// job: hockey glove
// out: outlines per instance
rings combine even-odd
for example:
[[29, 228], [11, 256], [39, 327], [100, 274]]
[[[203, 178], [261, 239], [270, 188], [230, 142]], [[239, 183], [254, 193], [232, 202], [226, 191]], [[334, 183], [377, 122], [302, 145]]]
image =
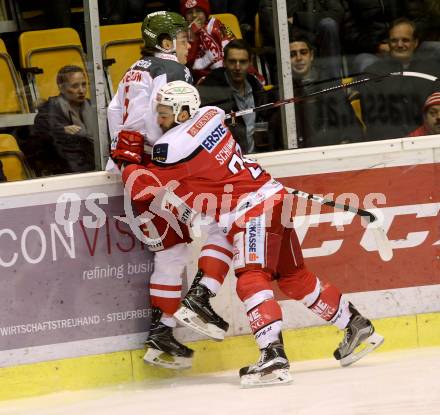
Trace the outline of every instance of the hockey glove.
[[118, 139], [116, 149], [111, 151], [111, 156], [119, 165], [125, 162], [136, 164], [140, 163], [142, 159], [142, 155], [144, 151], [144, 137], [139, 133], [135, 131], [129, 131], [121, 130], [118, 135]]

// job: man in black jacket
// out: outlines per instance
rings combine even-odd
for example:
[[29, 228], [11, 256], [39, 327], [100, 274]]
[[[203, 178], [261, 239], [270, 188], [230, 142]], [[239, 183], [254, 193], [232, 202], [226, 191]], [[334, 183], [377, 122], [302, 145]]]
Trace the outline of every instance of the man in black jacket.
[[388, 41], [389, 32], [392, 22], [399, 18], [404, 17], [411, 19], [415, 24], [425, 53], [429, 54], [435, 47], [424, 42], [426, 40], [437, 40], [429, 36], [433, 35], [438, 24], [438, 15], [436, 16], [434, 3], [438, 0], [345, 0], [346, 10], [344, 19], [342, 40], [345, 54], [350, 56], [349, 62], [350, 70], [354, 73], [364, 72], [366, 67], [378, 61], [382, 57], [387, 56], [390, 52]]
[[[251, 52], [249, 46], [242, 40], [237, 39], [230, 42], [224, 49], [224, 68], [215, 69], [199, 82], [198, 89], [201, 97], [202, 105], [215, 105], [220, 107], [227, 113], [234, 111], [246, 109], [265, 104], [268, 98], [263, 86], [257, 78], [248, 72], [251, 61]], [[268, 132], [265, 143], [257, 144], [254, 139], [255, 126], [269, 118], [271, 114], [252, 113], [232, 120], [227, 124], [234, 137], [239, 143], [245, 154], [263, 150], [272, 150], [274, 145], [273, 135]]]
[[94, 127], [93, 112], [89, 101], [86, 97], [87, 89], [87, 79], [84, 70], [77, 66], [69, 65], [61, 68], [57, 75], [57, 84], [61, 94], [51, 97], [39, 107], [31, 134], [35, 145], [40, 147], [40, 154], [44, 154], [46, 147], [58, 160], [47, 160], [48, 165], [42, 168], [44, 174], [71, 173], [87, 172], [95, 169], [94, 160], [94, 147], [93, 143], [95, 134]]
[[[370, 82], [363, 85], [359, 88], [361, 95], [362, 112], [367, 129], [367, 139], [376, 140], [404, 137], [419, 126], [422, 121], [420, 110], [428, 96], [436, 90], [436, 84], [423, 78], [407, 77], [390, 77], [378, 82]], [[406, 18], [400, 18], [393, 22], [389, 32], [389, 41], [390, 55], [367, 67], [366, 72], [370, 74], [385, 74], [404, 71], [419, 72], [439, 77], [440, 71], [437, 63], [431, 59], [425, 59], [416, 52], [419, 42], [414, 23]]]
[[[286, 0], [288, 21], [292, 24], [292, 28], [295, 36], [306, 36], [312, 43], [316, 44], [318, 54], [317, 58], [322, 59], [325, 64], [326, 70], [326, 75], [330, 78], [336, 78], [341, 75], [342, 69], [340, 31], [344, 16], [345, 9], [342, 0]], [[262, 31], [267, 43], [274, 45], [273, 8], [271, 0], [260, 0], [259, 13]]]
[[[363, 133], [350, 103], [347, 90], [339, 89], [330, 93], [305, 100], [295, 104], [295, 111], [298, 141], [301, 147], [310, 147], [332, 145], [353, 142], [360, 142], [363, 138]], [[295, 97], [305, 96], [323, 89], [339, 85], [342, 81], [327, 81], [321, 68], [314, 61], [314, 50], [306, 37], [299, 36], [291, 38], [289, 46], [290, 47], [291, 65]]]

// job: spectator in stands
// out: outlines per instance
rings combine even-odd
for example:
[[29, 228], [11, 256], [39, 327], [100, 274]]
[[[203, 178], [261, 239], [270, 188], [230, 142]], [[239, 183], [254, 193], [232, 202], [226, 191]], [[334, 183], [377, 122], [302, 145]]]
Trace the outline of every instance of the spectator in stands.
[[[347, 90], [340, 89], [333, 92], [300, 102], [295, 105], [296, 124], [299, 147], [312, 147], [362, 141], [363, 135], [361, 128], [349, 100]], [[290, 46], [291, 65], [295, 97], [304, 96], [325, 88], [339, 85], [341, 81], [323, 82], [322, 70], [314, 59], [314, 50], [306, 37], [291, 37]]]
[[440, 134], [440, 92], [436, 92], [429, 96], [425, 102], [423, 109], [423, 124], [415, 130], [409, 134], [410, 137], [423, 136], [427, 135]]
[[142, 21], [146, 14], [156, 11], [164, 10], [175, 11], [179, 11], [179, 0], [154, 1], [148, 0], [98, 0], [101, 24], [117, 24]]
[[435, 59], [440, 66], [440, 2], [437, 0], [421, 0], [412, 2], [416, 3], [412, 8], [410, 16], [414, 16], [414, 18], [420, 39], [420, 45], [418, 48], [417, 53], [426, 59]]
[[207, 75], [213, 69], [223, 67], [223, 49], [229, 42], [235, 38], [231, 31], [218, 20], [213, 17], [209, 18], [211, 13], [209, 0], [180, 0], [180, 12], [185, 18], [189, 25], [191, 34], [190, 37], [191, 48], [188, 55], [187, 66], [192, 70], [193, 76], [196, 82], [202, 77]]
[[6, 182], [7, 180], [7, 179], [4, 173], [3, 169], [3, 165], [0, 159], [0, 183], [2, 182]]
[[352, 67], [352, 71], [356, 73], [365, 71], [366, 67], [372, 64], [384, 56], [389, 55], [388, 32], [392, 21], [407, 14], [407, 0], [396, 1], [384, 0], [386, 1], [366, 0], [346, 0], [347, 5], [346, 14], [344, 20], [343, 34], [344, 52], [351, 57], [350, 62]]
[[[295, 36], [306, 36], [312, 43], [317, 45], [318, 53], [318, 58], [322, 59], [325, 63], [326, 72], [325, 76], [329, 78], [336, 78], [341, 76], [342, 72], [342, 64], [340, 34], [340, 28], [342, 24], [344, 16], [344, 6], [341, 0], [313, 0], [309, 1], [301, 0], [286, 0], [288, 20], [292, 25]], [[272, 0], [261, 0], [259, 12], [261, 23], [261, 27], [265, 37], [274, 46], [274, 38]]]
[[118, 24], [132, 22], [142, 20], [142, 18], [145, 13], [145, 0], [98, 0], [101, 24]]
[[239, 22], [241, 31], [243, 38], [249, 43], [253, 42], [254, 32], [255, 15], [257, 14], [260, 0], [255, 0], [251, 1], [247, 0], [210, 0], [212, 13], [218, 14], [225, 13], [230, 13], [236, 16]]
[[437, 0], [422, 0], [422, 5], [418, 7], [415, 7], [415, 13], [417, 17], [417, 22], [419, 22], [418, 29], [420, 33], [421, 38], [425, 41], [429, 41], [440, 42], [440, 27], [439, 23], [440, 19], [440, 2]]
[[291, 0], [287, 0], [287, 13], [289, 22], [293, 25], [294, 34], [301, 34], [308, 35], [311, 40], [314, 35], [318, 51], [318, 57], [323, 60], [327, 71], [326, 75], [330, 78], [339, 78], [342, 74], [342, 59], [340, 35], [340, 29], [344, 15], [344, 7], [341, 0], [321, 0], [317, 1]]
[[[390, 77], [378, 82], [370, 82], [363, 85], [359, 88], [361, 95], [362, 112], [367, 129], [367, 139], [387, 139], [407, 136], [412, 131], [421, 123], [420, 109], [428, 96], [434, 92], [434, 83], [424, 79], [411, 77]], [[366, 71], [371, 74], [380, 74], [405, 71], [421, 72], [436, 76], [440, 75], [439, 65], [434, 61], [420, 58], [415, 52], [419, 42], [414, 23], [406, 18], [400, 18], [393, 22], [389, 32], [388, 44], [390, 49], [390, 55], [367, 67]]]
[[[253, 75], [247, 72], [251, 61], [251, 50], [247, 43], [243, 40], [236, 39], [228, 43], [224, 50], [224, 63], [225, 67], [212, 70], [206, 77], [201, 79], [198, 86], [202, 101], [202, 105], [216, 105], [228, 112], [250, 108], [261, 105], [267, 102], [268, 97], [260, 81]], [[267, 114], [259, 113], [252, 113], [232, 120], [228, 125], [232, 132], [235, 138], [239, 143], [244, 153], [252, 153], [256, 151], [254, 137], [254, 133], [256, 122], [267, 120]], [[265, 149], [270, 149], [273, 142], [272, 138], [268, 136], [268, 144]]]
[[415, 24], [419, 39], [419, 44], [418, 52], [432, 57], [433, 53], [440, 61], [440, 46], [433, 41], [439, 40], [440, 27], [438, 23], [440, 18], [440, 8], [437, 0], [402, 0], [398, 1], [390, 0], [347, 0], [346, 14], [344, 19], [343, 34], [342, 38], [344, 51], [349, 57], [349, 71], [353, 73], [365, 72], [366, 67], [376, 62], [385, 56], [389, 55], [390, 51], [388, 41], [389, 30], [393, 21], [399, 18], [404, 17], [411, 19]]
[[34, 140], [38, 139], [42, 146], [49, 144], [55, 151], [58, 160], [47, 170], [52, 173], [72, 173], [85, 172], [94, 170], [94, 127], [93, 112], [89, 101], [86, 97], [87, 89], [87, 79], [83, 69], [77, 66], [69, 65], [61, 68], [57, 75], [57, 84], [60, 92], [59, 96], [51, 97], [39, 107], [33, 128], [32, 135]]

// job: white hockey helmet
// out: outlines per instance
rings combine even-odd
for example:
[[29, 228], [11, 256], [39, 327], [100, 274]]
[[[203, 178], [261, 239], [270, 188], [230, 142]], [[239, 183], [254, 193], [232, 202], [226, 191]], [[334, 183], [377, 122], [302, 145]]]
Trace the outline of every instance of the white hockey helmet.
[[200, 98], [199, 93], [195, 87], [186, 82], [178, 80], [170, 82], [160, 88], [156, 96], [156, 103], [159, 104], [172, 107], [175, 121], [178, 125], [181, 123], [176, 119], [182, 110], [187, 109], [191, 119], [200, 107]]

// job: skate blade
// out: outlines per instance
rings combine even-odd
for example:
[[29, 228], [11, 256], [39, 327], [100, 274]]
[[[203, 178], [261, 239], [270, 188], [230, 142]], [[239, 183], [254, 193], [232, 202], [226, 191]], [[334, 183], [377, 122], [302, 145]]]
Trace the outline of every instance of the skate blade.
[[354, 363], [373, 351], [377, 348], [382, 345], [384, 341], [384, 337], [375, 332], [362, 342], [363, 348], [357, 352], [353, 352], [340, 360], [340, 364], [342, 367], [346, 367]]
[[292, 378], [289, 369], [278, 369], [268, 374], [260, 375], [262, 374], [257, 374], [243, 375], [240, 379], [240, 383], [242, 388], [251, 388], [267, 386], [272, 386], [284, 384], [288, 384], [292, 382]]
[[192, 367], [192, 358], [188, 358], [180, 356], [173, 356], [167, 353], [157, 349], [149, 348], [143, 358], [144, 361], [149, 364], [160, 367], [165, 368], [177, 370], [186, 369]]
[[201, 334], [206, 335], [217, 341], [221, 341], [224, 340], [225, 334], [226, 332], [218, 327], [211, 323], [207, 323], [203, 322], [197, 314], [191, 310], [184, 306], [183, 306], [174, 314], [174, 318], [179, 321], [182, 325], [186, 326]]

